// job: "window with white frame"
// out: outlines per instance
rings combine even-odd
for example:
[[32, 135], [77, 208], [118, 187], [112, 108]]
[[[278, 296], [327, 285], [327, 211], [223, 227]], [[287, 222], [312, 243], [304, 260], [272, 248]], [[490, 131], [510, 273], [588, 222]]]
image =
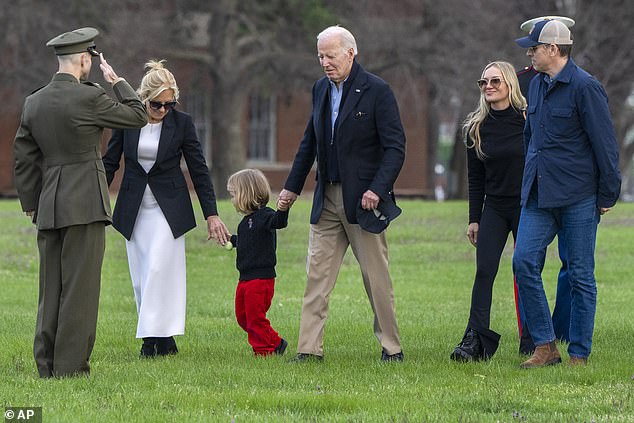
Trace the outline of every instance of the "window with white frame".
[[276, 97], [271, 95], [267, 96], [258, 94], [250, 95], [249, 102], [248, 127], [248, 137], [247, 160], [259, 162], [271, 162], [275, 160], [276, 154], [275, 144], [276, 136]]
[[[180, 97], [184, 106], [182, 110], [191, 115], [196, 129], [198, 139], [201, 144], [204, 156], [209, 167], [211, 166], [212, 155], [211, 140], [212, 135], [211, 124], [211, 107], [209, 99], [204, 90], [199, 94], [190, 94]], [[198, 92], [201, 90], [191, 90], [191, 92]]]

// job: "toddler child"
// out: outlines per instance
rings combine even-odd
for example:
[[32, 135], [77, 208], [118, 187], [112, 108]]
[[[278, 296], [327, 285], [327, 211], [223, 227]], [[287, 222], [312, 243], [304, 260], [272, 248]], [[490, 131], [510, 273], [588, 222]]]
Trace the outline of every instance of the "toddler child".
[[232, 235], [230, 241], [237, 251], [236, 266], [239, 272], [239, 282], [236, 290], [235, 311], [238, 323], [248, 335], [248, 341], [256, 355], [283, 354], [288, 344], [271, 326], [266, 314], [270, 307], [274, 294], [276, 255], [276, 229], [281, 229], [287, 226], [288, 216], [288, 205], [280, 204], [277, 211], [267, 206], [270, 195], [270, 186], [264, 174], [256, 169], [244, 169], [230, 176], [226, 187], [231, 196], [232, 203], [238, 212], [245, 216], [238, 226], [236, 235]]

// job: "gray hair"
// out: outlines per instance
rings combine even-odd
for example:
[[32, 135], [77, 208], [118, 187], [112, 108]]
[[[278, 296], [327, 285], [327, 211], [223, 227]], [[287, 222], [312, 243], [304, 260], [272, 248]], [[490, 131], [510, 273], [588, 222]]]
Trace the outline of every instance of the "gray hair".
[[350, 31], [343, 27], [338, 25], [334, 26], [331, 26], [325, 29], [316, 36], [318, 41], [324, 38], [335, 36], [339, 37], [342, 47], [346, 50], [352, 48], [355, 56], [358, 54], [357, 45], [354, 37]]

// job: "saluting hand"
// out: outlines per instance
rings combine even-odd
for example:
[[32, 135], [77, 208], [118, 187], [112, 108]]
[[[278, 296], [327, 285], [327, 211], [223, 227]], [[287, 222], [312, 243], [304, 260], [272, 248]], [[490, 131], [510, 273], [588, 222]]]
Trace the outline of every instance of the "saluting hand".
[[102, 70], [104, 79], [109, 83], [113, 83], [119, 78], [118, 76], [110, 65], [108, 64], [103, 55], [103, 53], [100, 53], [99, 55], [101, 63], [100, 64], [100, 69]]

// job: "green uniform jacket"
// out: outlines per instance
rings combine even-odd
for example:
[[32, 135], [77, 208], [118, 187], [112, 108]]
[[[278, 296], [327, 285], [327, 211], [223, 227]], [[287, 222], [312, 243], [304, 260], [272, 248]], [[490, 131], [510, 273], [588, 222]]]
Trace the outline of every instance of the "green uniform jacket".
[[112, 87], [119, 102], [112, 100], [100, 86], [90, 83], [80, 83], [73, 75], [58, 72], [49, 84], [26, 98], [20, 125], [15, 138], [15, 183], [23, 211], [35, 210], [34, 220], [39, 230], [54, 229], [100, 221], [111, 222], [111, 209], [100, 147], [103, 128], [141, 128], [148, 122], [145, 107], [129, 84], [122, 79]]

